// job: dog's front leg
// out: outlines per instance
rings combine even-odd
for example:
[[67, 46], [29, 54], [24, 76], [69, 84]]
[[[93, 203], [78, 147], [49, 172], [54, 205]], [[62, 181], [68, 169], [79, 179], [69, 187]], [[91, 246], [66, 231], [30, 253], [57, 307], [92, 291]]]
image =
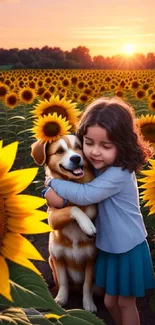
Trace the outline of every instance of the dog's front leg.
[[96, 229], [93, 223], [89, 218], [79, 207], [74, 206], [70, 208], [71, 213], [70, 217], [76, 220], [79, 226], [83, 231], [85, 233], [90, 236], [94, 236], [96, 233]]
[[94, 264], [94, 259], [90, 260], [89, 258], [86, 264], [85, 273], [85, 277], [83, 287], [83, 308], [88, 311], [92, 312], [96, 312], [97, 310], [95, 303], [94, 305], [93, 296], [93, 282]]

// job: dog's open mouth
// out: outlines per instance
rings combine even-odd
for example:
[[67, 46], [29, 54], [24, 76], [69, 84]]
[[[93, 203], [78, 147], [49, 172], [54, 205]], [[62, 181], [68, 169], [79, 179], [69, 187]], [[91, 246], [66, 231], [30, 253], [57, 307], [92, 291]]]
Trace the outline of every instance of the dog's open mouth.
[[64, 168], [61, 164], [60, 167], [62, 170], [63, 171], [69, 172], [73, 174], [75, 176], [79, 177], [83, 177], [84, 175], [83, 166], [76, 168], [75, 168], [72, 170]]

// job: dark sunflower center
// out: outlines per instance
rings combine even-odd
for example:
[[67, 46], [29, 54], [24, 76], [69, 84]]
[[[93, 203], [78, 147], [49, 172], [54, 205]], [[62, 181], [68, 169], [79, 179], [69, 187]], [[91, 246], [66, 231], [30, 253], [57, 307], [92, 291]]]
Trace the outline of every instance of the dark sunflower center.
[[155, 125], [153, 124], [149, 124], [149, 123], [147, 124], [142, 127], [142, 132], [143, 134], [146, 139], [147, 140], [151, 142], [155, 142]]
[[68, 119], [68, 115], [66, 111], [63, 107], [55, 105], [56, 106], [49, 106], [43, 111], [42, 116], [46, 115], [51, 114], [51, 115], [56, 112], [58, 116], [62, 115], [62, 118], [65, 118], [66, 116], [66, 120]]
[[47, 122], [44, 127], [44, 129], [43, 127], [44, 133], [45, 135], [50, 137], [58, 135], [60, 131], [60, 127], [58, 123], [54, 122]]
[[7, 230], [7, 219], [5, 209], [5, 204], [3, 199], [1, 197], [0, 200], [0, 248], [1, 246]]
[[25, 90], [24, 92], [23, 90], [22, 97], [23, 98], [26, 100], [31, 100], [33, 96], [32, 92], [28, 90]]
[[7, 90], [4, 86], [0, 86], [0, 96], [3, 97], [6, 95], [7, 91]]
[[10, 95], [7, 99], [8, 104], [13, 105], [15, 105], [17, 101], [17, 97], [14, 95]]
[[155, 99], [153, 102], [152, 100], [151, 107], [154, 111], [155, 109]]
[[137, 91], [137, 97], [139, 98], [143, 98], [145, 96], [145, 92], [141, 90]]

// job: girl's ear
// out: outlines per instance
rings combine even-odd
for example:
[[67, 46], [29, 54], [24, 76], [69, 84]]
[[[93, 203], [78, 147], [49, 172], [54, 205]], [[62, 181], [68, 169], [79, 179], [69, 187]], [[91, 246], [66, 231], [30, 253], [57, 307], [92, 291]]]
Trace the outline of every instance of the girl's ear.
[[47, 142], [43, 142], [39, 140], [37, 141], [31, 145], [31, 155], [36, 164], [40, 165], [41, 166], [45, 164], [46, 158], [46, 148]]

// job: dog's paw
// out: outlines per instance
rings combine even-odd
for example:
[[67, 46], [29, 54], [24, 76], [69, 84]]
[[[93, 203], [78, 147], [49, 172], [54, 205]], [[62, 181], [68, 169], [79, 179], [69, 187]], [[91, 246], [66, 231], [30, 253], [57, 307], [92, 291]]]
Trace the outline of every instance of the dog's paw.
[[76, 220], [79, 226], [86, 235], [91, 236], [95, 236], [96, 234], [96, 229], [93, 223], [89, 218], [80, 208], [76, 207], [72, 207], [71, 210], [71, 217]]
[[67, 304], [68, 298], [68, 289], [64, 287], [61, 287], [58, 292], [57, 296], [55, 298], [56, 303], [57, 303], [61, 306], [65, 306]]
[[90, 297], [86, 296], [88, 297], [84, 297], [83, 300], [83, 308], [88, 311], [93, 312], [97, 312], [97, 308], [96, 305], [95, 305], [93, 300], [91, 296]]
[[86, 219], [81, 221], [80, 219], [79, 225], [80, 227], [83, 231], [85, 233], [89, 236], [95, 236], [96, 234], [96, 229], [94, 225], [90, 219]]
[[54, 300], [55, 300], [56, 303], [63, 307], [64, 306], [67, 304], [68, 298], [69, 297], [60, 296], [62, 295], [57, 295]]

